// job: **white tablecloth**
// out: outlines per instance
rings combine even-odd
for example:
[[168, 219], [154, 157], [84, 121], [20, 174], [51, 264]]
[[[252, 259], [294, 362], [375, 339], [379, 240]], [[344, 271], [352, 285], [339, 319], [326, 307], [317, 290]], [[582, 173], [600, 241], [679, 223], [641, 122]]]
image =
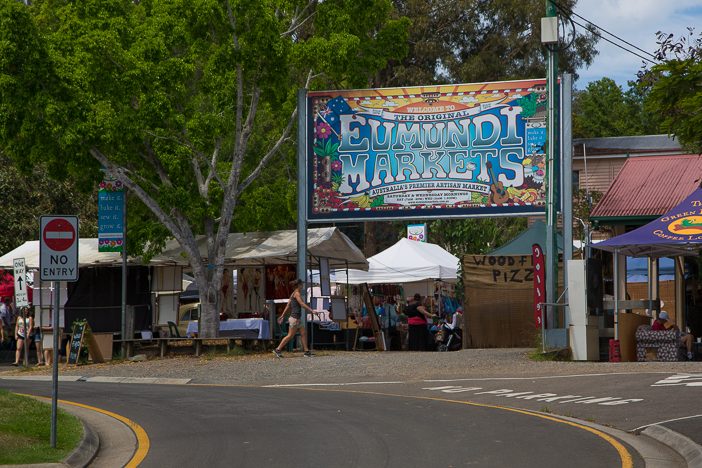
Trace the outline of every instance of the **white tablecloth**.
[[[221, 336], [225, 337], [233, 332], [244, 330], [258, 330], [258, 339], [271, 339], [270, 328], [268, 320], [258, 319], [230, 319], [225, 321], [220, 321], [219, 331]], [[194, 336], [198, 330], [198, 321], [193, 321], [188, 324], [186, 331], [186, 337]]]

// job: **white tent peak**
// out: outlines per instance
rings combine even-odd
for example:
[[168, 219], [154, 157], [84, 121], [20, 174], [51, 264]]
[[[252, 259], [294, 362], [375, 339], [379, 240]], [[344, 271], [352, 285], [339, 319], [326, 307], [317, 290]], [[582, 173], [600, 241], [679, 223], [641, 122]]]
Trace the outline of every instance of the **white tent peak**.
[[414, 241], [404, 238], [392, 246], [368, 259], [369, 271], [349, 270], [349, 283], [354, 284], [364, 283], [379, 284], [387, 284], [417, 282], [427, 280], [439, 279], [452, 282], [456, 280], [459, 259], [441, 247], [435, 244]]

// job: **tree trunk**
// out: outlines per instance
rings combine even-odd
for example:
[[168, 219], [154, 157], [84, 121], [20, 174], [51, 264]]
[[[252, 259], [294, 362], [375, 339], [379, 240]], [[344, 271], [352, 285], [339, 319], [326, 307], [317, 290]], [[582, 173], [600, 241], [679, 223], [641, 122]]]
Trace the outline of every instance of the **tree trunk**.
[[215, 269], [208, 269], [206, 264], [191, 264], [195, 281], [198, 286], [200, 301], [199, 337], [204, 338], [214, 338], [218, 337], [219, 329], [219, 322], [217, 302], [218, 295], [213, 286], [213, 277], [216, 271]]

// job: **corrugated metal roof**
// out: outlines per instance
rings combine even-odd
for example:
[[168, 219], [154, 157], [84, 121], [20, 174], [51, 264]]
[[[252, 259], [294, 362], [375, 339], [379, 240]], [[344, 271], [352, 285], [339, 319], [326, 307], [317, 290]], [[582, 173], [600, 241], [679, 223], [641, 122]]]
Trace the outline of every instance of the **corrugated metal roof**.
[[702, 155], [676, 155], [668, 156], [642, 157], [627, 159], [600, 202], [596, 205], [591, 214], [591, 219], [618, 217], [629, 217], [660, 216], [674, 207], [699, 187], [702, 176]]
[[656, 135], [626, 136], [616, 137], [582, 138], [573, 140], [574, 158], [583, 158], [583, 145], [585, 145], [586, 152], [588, 157], [607, 156], [614, 156], [625, 157], [642, 155], [673, 154], [682, 154], [683, 151], [677, 139], [666, 134]]

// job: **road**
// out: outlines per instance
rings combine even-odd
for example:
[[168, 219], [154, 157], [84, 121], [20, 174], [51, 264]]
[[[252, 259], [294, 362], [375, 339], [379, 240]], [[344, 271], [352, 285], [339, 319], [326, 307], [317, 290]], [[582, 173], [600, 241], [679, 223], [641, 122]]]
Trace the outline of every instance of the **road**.
[[[502, 405], [518, 406], [503, 393], [480, 393], [503, 389], [485, 382], [480, 385], [430, 382], [292, 387], [248, 387], [177, 385], [145, 385], [72, 382], [60, 384], [60, 398], [99, 407], [126, 416], [141, 425], [149, 435], [151, 448], [142, 466], [182, 466], [293, 467], [429, 467], [485, 466], [494, 467], [560, 467], [623, 466], [631, 453], [634, 467], [644, 465], [633, 450], [583, 426], [567, 424], [548, 416], [503, 409]], [[0, 385], [14, 391], [48, 396], [50, 387], [47, 382], [1, 380]], [[519, 400], [534, 409], [544, 410], [544, 404], [530, 400]]]

